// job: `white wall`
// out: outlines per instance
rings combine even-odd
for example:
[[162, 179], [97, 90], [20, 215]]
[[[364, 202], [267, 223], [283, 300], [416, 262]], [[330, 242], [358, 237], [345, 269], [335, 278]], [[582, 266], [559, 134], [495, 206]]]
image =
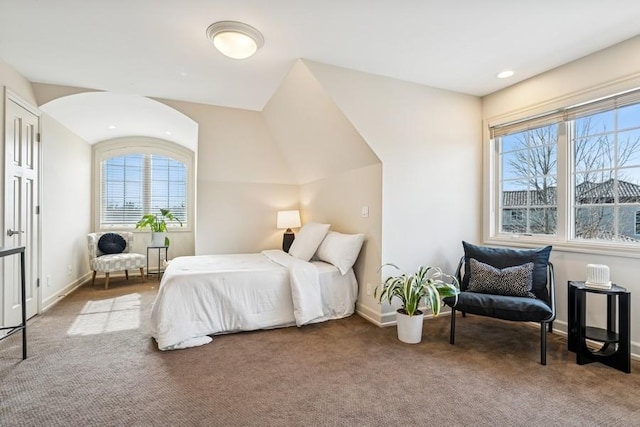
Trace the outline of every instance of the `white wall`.
[[[363, 316], [374, 322], [380, 321], [380, 306], [368, 291], [377, 286], [381, 280], [378, 270], [381, 264], [382, 228], [382, 165], [378, 163], [373, 165], [352, 170], [300, 186], [300, 208], [304, 222], [311, 221], [331, 224], [331, 230], [349, 234], [364, 233], [365, 241], [354, 269], [359, 285], [359, 293], [357, 303], [357, 310]], [[363, 205], [368, 208], [370, 215], [366, 218], [362, 217], [361, 212]]]
[[298, 187], [289, 167], [271, 136], [261, 113], [243, 110], [177, 101], [160, 100], [168, 105], [182, 112], [197, 122], [199, 126], [199, 136], [197, 174], [197, 194], [195, 254], [204, 254], [247, 252], [256, 252], [268, 248], [281, 247], [281, 235], [275, 227], [277, 210], [296, 209], [298, 205]]
[[638, 87], [640, 71], [640, 36], [638, 36], [540, 75], [482, 98], [482, 116], [484, 120], [497, 119], [503, 117], [525, 117], [541, 112], [548, 112], [554, 109], [592, 100], [621, 91]]
[[199, 220], [197, 254], [246, 253], [258, 252], [265, 249], [281, 249], [283, 231], [276, 228], [277, 211], [281, 210], [298, 209], [298, 185], [276, 184], [232, 183], [200, 180], [200, 185], [206, 188], [206, 195], [199, 200], [198, 211]]
[[[305, 61], [309, 69], [382, 162], [382, 262], [392, 262], [411, 273], [421, 264], [439, 266], [452, 274], [462, 253], [461, 240], [478, 240], [481, 227], [481, 106], [479, 98], [313, 62]], [[387, 306], [381, 306], [380, 321], [384, 323], [395, 320], [394, 310]]]
[[[568, 106], [631, 89], [640, 87], [640, 36], [629, 40], [490, 95], [483, 99], [483, 118], [485, 123], [500, 120], [507, 120]], [[591, 253], [570, 252], [554, 249], [551, 258], [555, 266], [557, 289], [557, 305], [558, 319], [555, 325], [560, 330], [566, 332], [567, 318], [567, 280], [585, 280], [586, 263], [598, 263], [609, 265], [611, 269], [611, 279], [616, 283], [629, 289], [632, 294], [631, 325], [638, 325], [640, 321], [640, 283], [636, 280], [640, 269], [640, 258], [614, 256]], [[603, 299], [591, 298], [588, 302], [587, 321], [589, 325], [604, 327], [606, 307]], [[640, 357], [640, 328], [632, 327], [632, 352]]]
[[[89, 276], [89, 265], [87, 243], [87, 233], [91, 232], [91, 146], [48, 115], [42, 114], [42, 210], [42, 268], [41, 281], [42, 305], [44, 310], [78, 285]], [[71, 274], [67, 271], [71, 265]]]

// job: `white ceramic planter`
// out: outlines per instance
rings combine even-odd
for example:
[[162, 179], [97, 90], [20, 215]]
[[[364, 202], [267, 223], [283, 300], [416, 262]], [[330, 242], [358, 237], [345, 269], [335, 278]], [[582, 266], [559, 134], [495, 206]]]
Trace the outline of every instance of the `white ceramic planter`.
[[415, 344], [421, 342], [424, 317], [424, 313], [421, 312], [417, 313], [413, 316], [409, 316], [397, 310], [397, 327], [398, 339], [403, 342], [410, 344]]
[[166, 232], [152, 232], [151, 246], [159, 247], [160, 246], [165, 246], [165, 238], [167, 234]]

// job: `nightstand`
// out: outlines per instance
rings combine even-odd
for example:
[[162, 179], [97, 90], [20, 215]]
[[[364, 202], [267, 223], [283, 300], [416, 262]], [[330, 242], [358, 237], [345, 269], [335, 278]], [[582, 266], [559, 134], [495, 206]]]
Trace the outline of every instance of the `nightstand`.
[[[630, 292], [624, 288], [615, 284], [609, 289], [599, 289], [586, 287], [583, 281], [568, 281], [568, 350], [576, 353], [576, 362], [580, 365], [596, 362], [602, 363], [630, 374], [631, 367], [630, 346]], [[599, 328], [586, 325], [586, 306], [587, 294], [597, 294], [606, 295], [607, 301], [607, 324], [606, 329]], [[593, 351], [586, 344], [587, 340], [603, 344], [600, 349]]]

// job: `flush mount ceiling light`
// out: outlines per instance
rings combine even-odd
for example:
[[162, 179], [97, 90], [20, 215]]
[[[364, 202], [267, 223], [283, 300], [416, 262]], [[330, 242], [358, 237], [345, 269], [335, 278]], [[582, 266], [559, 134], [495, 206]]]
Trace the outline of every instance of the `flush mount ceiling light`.
[[507, 78], [508, 78], [514, 75], [514, 71], [510, 70], [506, 70], [497, 74], [497, 77], [502, 79]]
[[261, 33], [256, 29], [244, 23], [233, 21], [221, 21], [213, 24], [208, 27], [206, 33], [208, 38], [215, 47], [224, 55], [234, 59], [244, 59], [253, 55], [264, 43], [264, 39]]

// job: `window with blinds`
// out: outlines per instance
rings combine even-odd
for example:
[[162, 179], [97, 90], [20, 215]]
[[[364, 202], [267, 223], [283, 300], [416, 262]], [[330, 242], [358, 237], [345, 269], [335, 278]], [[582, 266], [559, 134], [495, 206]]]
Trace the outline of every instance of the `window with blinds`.
[[500, 231], [518, 234], [534, 234], [555, 235], [557, 230], [557, 161], [558, 127], [556, 123], [531, 129], [516, 132], [502, 136], [499, 141], [500, 172], [500, 210], [502, 214], [500, 221]]
[[152, 154], [129, 154], [110, 158], [101, 162], [101, 193], [100, 220], [102, 228], [135, 226], [144, 213], [158, 213], [160, 209], [169, 209], [183, 224], [187, 225], [187, 168], [185, 164], [169, 157]]
[[497, 196], [495, 201], [498, 215], [494, 215], [493, 220], [498, 233], [525, 236], [547, 235], [565, 241], [585, 241], [605, 243], [639, 243], [637, 213], [640, 208], [640, 89], [512, 122], [490, 127], [489, 131], [495, 147], [496, 172], [493, 178]]

